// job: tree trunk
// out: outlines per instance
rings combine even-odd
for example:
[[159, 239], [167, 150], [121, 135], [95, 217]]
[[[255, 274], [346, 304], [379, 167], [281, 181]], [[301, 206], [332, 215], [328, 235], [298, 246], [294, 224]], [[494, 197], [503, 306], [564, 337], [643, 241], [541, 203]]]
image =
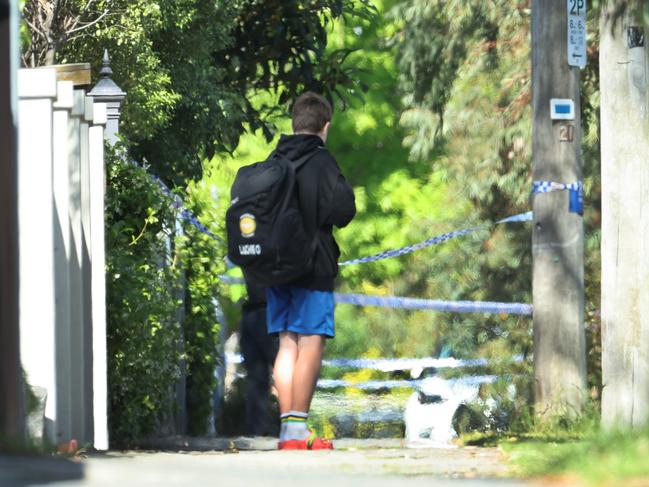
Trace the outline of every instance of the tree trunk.
[[601, 302], [602, 306], [602, 421], [605, 426], [638, 427], [646, 423], [649, 415], [649, 117], [647, 94], [647, 55], [641, 21], [635, 22], [629, 13], [616, 19], [611, 13], [613, 8], [609, 3], [609, 10], [603, 9], [601, 20], [600, 65], [601, 106], [602, 256]]
[[56, 48], [52, 45], [50, 45], [47, 50], [44, 57], [43, 65], [46, 66], [50, 66], [55, 64], [56, 52]]

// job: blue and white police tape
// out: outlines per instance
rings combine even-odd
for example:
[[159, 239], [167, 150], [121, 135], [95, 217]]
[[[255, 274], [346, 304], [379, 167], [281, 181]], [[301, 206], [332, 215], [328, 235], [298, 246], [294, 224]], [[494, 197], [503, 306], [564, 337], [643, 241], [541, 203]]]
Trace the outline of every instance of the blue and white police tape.
[[[340, 358], [324, 360], [322, 365], [338, 368], [362, 369], [375, 370], [385, 372], [390, 372], [410, 370], [415, 378], [422, 374], [424, 369], [456, 369], [468, 367], [483, 367], [497, 362], [483, 358], [471, 359], [458, 359], [451, 357], [439, 358], [425, 357], [423, 358], [359, 358], [355, 359], [345, 358]], [[509, 362], [514, 363], [519, 363], [525, 359], [521, 355], [512, 358]]]
[[[444, 242], [448, 240], [474, 232], [481, 229], [488, 228], [488, 226], [481, 226], [454, 231], [437, 236], [415, 244], [410, 245], [397, 249], [384, 251], [370, 256], [355, 259], [342, 262], [338, 265], [342, 266], [365, 263], [373, 262], [406, 254], [434, 245]], [[532, 211], [497, 220], [496, 224], [531, 221], [533, 218]]]
[[376, 359], [364, 358], [356, 359], [342, 358], [332, 359], [323, 361], [323, 365], [333, 367], [344, 368], [376, 370], [384, 372], [389, 372], [430, 368], [441, 369], [453, 369], [467, 367], [485, 366], [489, 364], [489, 361], [485, 359], [458, 359], [450, 357], [444, 358], [438, 358], [429, 357], [425, 358], [374, 358]]
[[[355, 359], [345, 358], [326, 359], [322, 361], [323, 366], [340, 368], [375, 370], [383, 372], [410, 371], [422, 371], [427, 368], [440, 369], [457, 369], [470, 367], [486, 366], [497, 362], [488, 360], [484, 358], [470, 359], [458, 359], [451, 357], [441, 358], [426, 357], [422, 358], [359, 358]], [[243, 356], [239, 353], [231, 353], [225, 352], [225, 360], [227, 364], [243, 364]], [[518, 363], [524, 360], [522, 356], [516, 356], [510, 361], [513, 363]]]
[[174, 208], [179, 211], [180, 217], [195, 227], [202, 233], [224, 244], [224, 240], [212, 232], [203, 224], [199, 220], [190, 210], [185, 207], [181, 198], [172, 192], [160, 178], [150, 173], [151, 178], [156, 181], [165, 194], [172, 198]]
[[404, 297], [386, 296], [377, 296], [357, 294], [347, 294], [335, 293], [335, 301], [339, 303], [368, 306], [409, 309], [423, 309], [446, 312], [452, 312], [469, 313], [469, 312], [486, 313], [528, 315], [532, 314], [533, 309], [531, 304], [519, 303], [487, 302], [465, 301], [446, 301]]
[[206, 226], [202, 224], [194, 214], [189, 210], [185, 208], [181, 208], [181, 217], [203, 233], [220, 242], [225, 244], [224, 240], [219, 237], [210, 231]]
[[533, 181], [532, 186], [532, 195], [567, 190], [569, 191], [569, 211], [583, 216], [583, 183], [580, 181], [572, 183], [560, 183], [549, 181]]
[[[337, 379], [319, 379], [316, 386], [320, 389], [351, 388], [363, 390], [395, 389], [408, 388], [414, 388], [418, 389], [426, 385], [428, 379], [406, 380], [374, 380], [359, 382]], [[494, 375], [483, 375], [479, 376], [472, 376], [447, 380], [443, 380], [450, 385], [457, 384], [471, 385], [476, 386], [485, 383], [492, 383], [499, 377]]]
[[[441, 358], [425, 357], [423, 358], [365, 358], [355, 359], [345, 358], [327, 359], [323, 360], [323, 365], [326, 366], [340, 368], [363, 369], [374, 370], [385, 372], [390, 372], [430, 368], [441, 369], [455, 369], [467, 367], [487, 366], [493, 362], [483, 358], [475, 359], [458, 359], [451, 357]], [[244, 361], [242, 355], [238, 353], [225, 353], [226, 363], [235, 364], [240, 364]], [[524, 359], [519, 356], [513, 359], [514, 362], [519, 362]]]
[[[483, 313], [529, 315], [533, 314], [533, 305], [524, 303], [513, 303], [478, 301], [449, 301], [404, 297], [338, 293], [334, 293], [334, 299], [337, 304], [347, 304], [363, 306], [383, 307], [397, 309], [421, 309], [444, 312], [469, 313]], [[244, 284], [243, 278], [221, 275], [220, 279], [229, 284]]]

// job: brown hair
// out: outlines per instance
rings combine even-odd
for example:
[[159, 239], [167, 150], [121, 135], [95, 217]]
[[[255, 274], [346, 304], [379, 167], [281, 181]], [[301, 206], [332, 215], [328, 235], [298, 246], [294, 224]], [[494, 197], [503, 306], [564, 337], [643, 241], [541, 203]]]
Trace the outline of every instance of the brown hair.
[[292, 108], [292, 126], [294, 133], [305, 132], [316, 134], [320, 132], [327, 122], [330, 122], [332, 115], [332, 108], [330, 104], [324, 97], [312, 92], [305, 92], [297, 98]]

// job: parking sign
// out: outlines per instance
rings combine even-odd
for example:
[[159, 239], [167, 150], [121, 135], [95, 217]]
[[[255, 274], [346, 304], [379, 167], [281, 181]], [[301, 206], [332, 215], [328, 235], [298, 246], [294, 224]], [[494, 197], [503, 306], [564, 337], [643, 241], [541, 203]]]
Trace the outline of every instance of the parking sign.
[[572, 66], [576, 66], [582, 68], [586, 66], [586, 0], [567, 0], [568, 28], [567, 36], [568, 40], [567, 44], [568, 64]]

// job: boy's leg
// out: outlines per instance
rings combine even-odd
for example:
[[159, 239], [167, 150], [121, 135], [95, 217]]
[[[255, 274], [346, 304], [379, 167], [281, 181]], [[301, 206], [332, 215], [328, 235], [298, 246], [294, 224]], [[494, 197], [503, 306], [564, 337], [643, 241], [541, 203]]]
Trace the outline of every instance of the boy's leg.
[[298, 356], [298, 334], [291, 332], [279, 332], [279, 348], [275, 362], [273, 372], [273, 377], [278, 393], [279, 409], [280, 415], [287, 414], [291, 409], [293, 377], [296, 363]]
[[[290, 305], [284, 326], [294, 333], [294, 358], [290, 389], [291, 395], [290, 404], [280, 401], [282, 409], [281, 419], [282, 427], [278, 449], [312, 449], [316, 450], [333, 448], [331, 442], [317, 437], [310, 432], [307, 426], [308, 414], [320, 371], [324, 351], [325, 337], [334, 337], [333, 320], [333, 296], [331, 292], [316, 291], [291, 286], [287, 290], [290, 296]], [[282, 347], [280, 336], [280, 355]], [[289, 389], [284, 383], [285, 390]], [[287, 407], [291, 408], [285, 413]]]
[[320, 372], [325, 345], [325, 338], [321, 335], [307, 335], [297, 334], [297, 361], [295, 362], [292, 380], [292, 386], [291, 405], [290, 410], [308, 413]]
[[319, 375], [324, 349], [325, 337], [321, 335], [305, 335], [297, 333], [297, 358], [293, 371], [291, 411], [282, 416], [282, 429], [280, 436], [279, 449], [332, 449], [333, 446], [330, 441], [318, 438], [308, 429], [307, 422], [310, 405]]

